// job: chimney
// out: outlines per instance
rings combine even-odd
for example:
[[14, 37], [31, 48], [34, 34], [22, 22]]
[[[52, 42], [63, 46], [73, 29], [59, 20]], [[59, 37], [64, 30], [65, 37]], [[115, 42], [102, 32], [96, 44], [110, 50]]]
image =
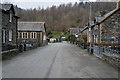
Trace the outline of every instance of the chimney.
[[118, 0], [117, 4], [117, 8], [120, 8], [120, 0]]

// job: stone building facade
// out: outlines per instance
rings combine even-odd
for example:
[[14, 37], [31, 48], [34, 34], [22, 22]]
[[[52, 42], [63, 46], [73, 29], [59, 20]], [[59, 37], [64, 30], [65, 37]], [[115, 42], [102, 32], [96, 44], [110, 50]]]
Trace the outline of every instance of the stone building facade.
[[[105, 41], [101, 40], [102, 43], [111, 43], [111, 42], [118, 43], [118, 41], [120, 36], [120, 8], [119, 9], [117, 9], [117, 11], [114, 12], [108, 19], [107, 19], [101, 24], [102, 26], [101, 26], [101, 37], [108, 37], [108, 38], [111, 38], [111, 40], [108, 41], [108, 40], [105, 42]], [[113, 39], [113, 40], [112, 40]]]
[[45, 34], [46, 30], [45, 23], [43, 22], [18, 22], [18, 26], [17, 39], [18, 40], [17, 44], [19, 45], [24, 44], [29, 47], [34, 47], [41, 46], [45, 44], [45, 42], [46, 38], [45, 40], [46, 35]]
[[4, 51], [16, 48], [17, 46], [17, 24], [19, 16], [18, 18], [15, 13], [14, 6], [11, 4], [2, 4], [2, 9], [1, 7], [2, 15], [1, 13], [2, 17], [2, 26], [1, 24], [2, 28], [2, 51]]
[[94, 41], [96, 43], [110, 44], [113, 43], [117, 44], [120, 43], [120, 5], [119, 7], [120, 2], [119, 1], [116, 9], [114, 9], [108, 13], [107, 12], [104, 16], [98, 17], [96, 17], [96, 24], [98, 25], [95, 25], [93, 29]]

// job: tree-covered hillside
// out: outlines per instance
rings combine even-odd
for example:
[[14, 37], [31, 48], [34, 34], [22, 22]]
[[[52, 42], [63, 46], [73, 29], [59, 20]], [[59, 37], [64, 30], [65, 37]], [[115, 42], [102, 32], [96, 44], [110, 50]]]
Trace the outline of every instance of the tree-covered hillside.
[[[70, 4], [62, 4], [57, 7], [55, 6], [49, 7], [51, 8], [41, 9], [40, 7], [36, 9], [37, 8], [32, 9], [28, 9], [26, 10], [19, 8], [16, 6], [15, 7], [16, 12], [17, 10], [17, 14], [20, 18], [19, 21], [39, 21], [46, 22], [47, 31], [49, 32], [50, 31], [57, 31], [61, 32], [61, 31], [63, 32], [67, 30], [71, 27], [84, 27], [84, 25], [88, 22], [89, 18], [89, 3], [85, 3], [85, 4], [81, 2], [82, 3], [77, 3], [73, 4], [69, 3]], [[103, 2], [105, 3], [92, 3], [92, 19], [93, 21], [95, 16], [100, 16], [100, 12], [102, 14], [106, 14], [104, 13], [108, 12], [116, 7], [116, 3], [106, 2], [107, 3]]]

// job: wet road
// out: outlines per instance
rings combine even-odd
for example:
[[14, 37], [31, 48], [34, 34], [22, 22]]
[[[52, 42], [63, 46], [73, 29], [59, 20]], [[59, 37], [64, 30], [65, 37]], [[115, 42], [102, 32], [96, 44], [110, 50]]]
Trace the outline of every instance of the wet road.
[[89, 54], [86, 50], [80, 48], [75, 45], [65, 42], [61, 43], [50, 43], [49, 45], [42, 47], [29, 51], [24, 52], [19, 55], [11, 60], [3, 61], [3, 78], [117, 78], [118, 76], [118, 72], [112, 67], [106, 63], [100, 60], [94, 56]]

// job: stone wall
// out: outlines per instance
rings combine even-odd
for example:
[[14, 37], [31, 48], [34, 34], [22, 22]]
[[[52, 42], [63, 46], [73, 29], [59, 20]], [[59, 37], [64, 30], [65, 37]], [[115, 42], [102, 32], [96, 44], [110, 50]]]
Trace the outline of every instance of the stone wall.
[[[40, 32], [37, 32], [37, 38], [33, 39], [30, 39], [30, 33], [34, 31], [17, 31], [20, 33], [20, 37], [17, 39], [17, 43], [18, 45], [23, 44], [25, 44], [30, 43], [34, 45], [38, 45], [39, 43], [42, 44], [41, 42], [43, 41], [40, 41], [41, 36], [40, 38]], [[28, 32], [28, 39], [22, 39], [22, 32]]]
[[103, 46], [105, 47], [97, 46], [94, 45], [93, 50], [94, 55], [99, 58], [103, 60], [104, 61], [105, 61], [110, 64], [114, 67], [120, 70], [120, 51], [115, 50], [110, 48], [111, 47], [107, 47]]
[[[15, 17], [12, 17], [12, 22], [9, 22], [9, 13], [3, 12], [2, 15], [2, 29], [5, 29], [6, 31], [6, 43], [9, 44], [16, 44], [16, 40], [17, 34], [16, 36], [17, 30], [16, 32], [17, 28], [16, 19]], [[12, 30], [12, 41], [9, 41], [9, 30]], [[13, 16], [14, 16], [14, 15], [13, 14]]]
[[[0, 55], [2, 51], [1, 50], [2, 50], [2, 10], [0, 10]], [[3, 6], [0, 4], [0, 9]], [[0, 57], [2, 57], [0, 56]], [[1, 59], [1, 58], [0, 59]]]
[[[106, 21], [102, 23], [102, 34], [101, 32], [102, 37], [106, 37], [111, 38], [112, 36], [115, 40], [115, 43], [118, 43], [118, 39], [120, 35], [120, 8], [119, 11], [118, 11], [109, 18], [106, 20], [104, 20]], [[105, 43], [110, 43], [109, 39], [108, 41], [105, 41]], [[104, 40], [103, 39], [103, 41], [104, 41]]]

